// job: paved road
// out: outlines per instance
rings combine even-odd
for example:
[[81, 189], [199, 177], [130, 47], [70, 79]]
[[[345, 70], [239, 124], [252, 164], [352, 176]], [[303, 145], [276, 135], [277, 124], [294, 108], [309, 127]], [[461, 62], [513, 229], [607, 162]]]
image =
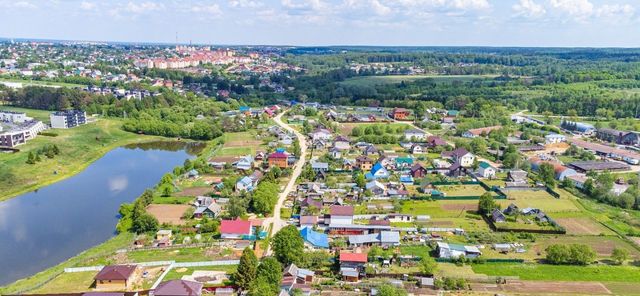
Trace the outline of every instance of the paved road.
[[[296, 186], [295, 182], [300, 175], [305, 162], [306, 162], [307, 150], [308, 149], [305, 136], [287, 124], [282, 122], [281, 117], [286, 111], [279, 114], [273, 119], [277, 124], [283, 128], [295, 134], [299, 142], [301, 154], [298, 160], [294, 166], [292, 174], [289, 181], [284, 189], [280, 194], [277, 204], [275, 205], [273, 217], [267, 218], [265, 221], [265, 225], [271, 225], [272, 230], [271, 232], [273, 236], [276, 233], [281, 229], [287, 225], [286, 221], [281, 219], [281, 209], [289, 194], [294, 190]], [[269, 246], [265, 253], [267, 256], [271, 255], [271, 250]]]

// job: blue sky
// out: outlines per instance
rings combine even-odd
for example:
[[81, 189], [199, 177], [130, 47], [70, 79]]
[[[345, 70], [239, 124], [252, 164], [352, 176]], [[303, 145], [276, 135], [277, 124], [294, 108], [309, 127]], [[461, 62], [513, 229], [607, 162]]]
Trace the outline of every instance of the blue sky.
[[0, 37], [45, 38], [54, 39], [145, 42], [175, 42], [177, 32], [179, 42], [223, 44], [326, 45], [413, 45], [434, 46], [455, 45], [500, 46], [555, 46], [640, 47], [640, 0], [357, 0], [171, 0], [159, 1], [137, 0], [0, 0]]

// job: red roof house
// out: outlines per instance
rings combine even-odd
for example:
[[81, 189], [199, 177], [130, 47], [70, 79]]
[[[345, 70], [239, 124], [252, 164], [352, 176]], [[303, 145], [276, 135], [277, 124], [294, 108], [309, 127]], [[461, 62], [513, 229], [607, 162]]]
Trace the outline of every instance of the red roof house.
[[251, 235], [253, 231], [252, 230], [252, 225], [251, 221], [246, 221], [238, 219], [236, 220], [222, 220], [220, 227], [221, 238], [226, 239], [239, 239], [243, 237], [241, 236], [247, 235]]
[[350, 253], [344, 252], [340, 254], [339, 260], [341, 264], [347, 262], [352, 263], [367, 263], [368, 259], [367, 258], [367, 254], [365, 253]]

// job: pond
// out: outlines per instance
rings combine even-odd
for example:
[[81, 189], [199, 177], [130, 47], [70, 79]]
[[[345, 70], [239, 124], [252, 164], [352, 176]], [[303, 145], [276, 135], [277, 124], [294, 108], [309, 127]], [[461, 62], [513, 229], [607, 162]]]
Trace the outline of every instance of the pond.
[[170, 172], [177, 166], [181, 166], [185, 160], [194, 156], [202, 146], [194, 143], [166, 142], [157, 142], [116, 148], [89, 166], [82, 172], [62, 181], [0, 203], [0, 286], [31, 275], [58, 264], [90, 247], [100, 244], [115, 235], [115, 227], [118, 221], [118, 209], [121, 204], [131, 202], [147, 188], [154, 186], [166, 172]]

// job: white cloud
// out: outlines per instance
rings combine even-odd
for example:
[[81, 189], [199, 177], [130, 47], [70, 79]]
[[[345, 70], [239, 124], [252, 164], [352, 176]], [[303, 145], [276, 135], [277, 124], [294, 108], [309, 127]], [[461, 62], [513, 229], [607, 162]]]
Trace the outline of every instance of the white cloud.
[[210, 5], [195, 5], [191, 7], [191, 11], [193, 12], [200, 13], [204, 14], [210, 17], [218, 17], [222, 15], [222, 11], [219, 5], [217, 4], [212, 4]]
[[154, 11], [164, 10], [164, 5], [160, 3], [150, 2], [151, 1], [147, 1], [145, 2], [136, 3], [132, 2], [128, 2], [124, 9], [126, 11], [132, 13], [136, 13], [136, 14]]
[[83, 1], [82, 1], [80, 5], [80, 8], [83, 10], [94, 10], [96, 8], [96, 4], [91, 2]]
[[15, 8], [32, 9], [36, 9], [37, 7], [36, 5], [28, 1], [0, 1], [0, 7], [11, 8]]
[[513, 5], [512, 8], [516, 16], [522, 16], [530, 18], [537, 18], [542, 16], [546, 14], [545, 8], [540, 4], [535, 3], [533, 0], [520, 0], [519, 3]]
[[588, 0], [550, 0], [551, 7], [567, 14], [573, 17], [578, 20], [583, 20], [591, 16], [594, 12], [594, 5]]
[[628, 4], [615, 4], [611, 5], [605, 4], [597, 9], [596, 14], [599, 18], [600, 17], [611, 20], [630, 19], [635, 15], [635, 8]]
[[490, 8], [491, 6], [487, 0], [453, 0], [450, 6], [457, 9], [464, 10], [481, 10]]
[[384, 5], [377, 0], [371, 0], [370, 2], [373, 11], [378, 15], [384, 16], [387, 15], [391, 14], [393, 11], [390, 7]]
[[229, 1], [229, 7], [240, 8], [256, 8], [264, 6], [264, 3], [260, 1], [244, 0], [233, 0]]

